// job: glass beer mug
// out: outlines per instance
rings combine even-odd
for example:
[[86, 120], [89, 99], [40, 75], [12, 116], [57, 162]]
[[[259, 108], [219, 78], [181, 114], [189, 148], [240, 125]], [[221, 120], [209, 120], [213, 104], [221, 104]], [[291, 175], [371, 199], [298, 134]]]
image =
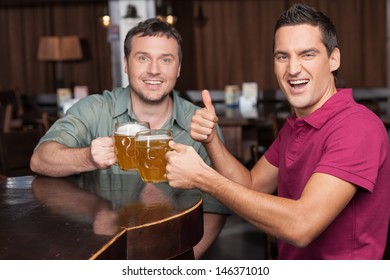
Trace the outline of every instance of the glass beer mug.
[[172, 131], [168, 130], [160, 129], [151, 129], [153, 130], [137, 132], [135, 140], [136, 152], [136, 161], [138, 170], [143, 181], [151, 183], [163, 182], [167, 181], [166, 174], [166, 165], [167, 163], [165, 157], [166, 152], [170, 150], [168, 143], [173, 139], [173, 135]]
[[116, 123], [114, 129], [114, 149], [118, 164], [120, 169], [128, 171], [136, 169], [135, 152], [135, 136], [137, 132], [142, 131], [149, 130], [151, 125], [147, 122], [137, 122], [128, 122]]

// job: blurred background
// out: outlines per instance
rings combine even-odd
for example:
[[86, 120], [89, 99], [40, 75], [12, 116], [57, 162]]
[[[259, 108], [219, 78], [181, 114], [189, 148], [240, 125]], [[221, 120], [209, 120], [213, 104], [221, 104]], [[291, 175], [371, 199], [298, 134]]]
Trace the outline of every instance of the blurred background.
[[[184, 58], [181, 75], [176, 88], [181, 91], [204, 89], [224, 89], [225, 85], [247, 82], [257, 82], [260, 89], [278, 89], [273, 71], [272, 40], [274, 24], [280, 13], [296, 1], [276, 0], [103, 0], [1, 0], [0, 5], [0, 89], [16, 89], [23, 95], [32, 95], [49, 92], [54, 92], [59, 85], [72, 88], [76, 85], [86, 85], [90, 93], [98, 93], [113, 87], [125, 85], [128, 81], [123, 75], [123, 35], [139, 21], [158, 15], [170, 19], [180, 32], [184, 42]], [[367, 88], [387, 88], [389, 77], [388, 0], [313, 0], [302, 1], [320, 9], [332, 19], [338, 31], [342, 56], [342, 61], [338, 82], [340, 86]], [[42, 38], [48, 36], [61, 37], [74, 35], [81, 44], [82, 55], [62, 59], [38, 56], [39, 45]], [[103, 16], [110, 16], [110, 22], [103, 22]]]

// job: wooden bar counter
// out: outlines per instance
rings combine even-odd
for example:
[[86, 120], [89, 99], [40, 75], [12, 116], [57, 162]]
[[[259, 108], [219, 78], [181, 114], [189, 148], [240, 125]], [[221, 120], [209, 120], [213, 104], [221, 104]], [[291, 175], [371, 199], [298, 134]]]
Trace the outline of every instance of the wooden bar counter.
[[149, 184], [144, 183], [136, 172], [124, 174], [105, 174], [97, 172], [92, 172], [63, 178], [54, 178], [39, 176], [11, 177], [0, 181], [0, 259], [33, 259], [37, 260], [58, 259], [189, 259], [193, 258], [193, 248], [203, 236], [202, 195], [196, 190], [180, 190], [171, 188], [167, 183]]

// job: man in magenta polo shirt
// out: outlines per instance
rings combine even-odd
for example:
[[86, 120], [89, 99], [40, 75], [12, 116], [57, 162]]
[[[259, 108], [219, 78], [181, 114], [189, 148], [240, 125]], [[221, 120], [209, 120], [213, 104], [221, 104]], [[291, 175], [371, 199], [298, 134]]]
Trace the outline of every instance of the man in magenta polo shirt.
[[[377, 259], [382, 257], [386, 242], [389, 216], [389, 191], [390, 175], [388, 151], [388, 137], [381, 121], [369, 109], [354, 102], [351, 89], [339, 90], [318, 109], [306, 117], [298, 118], [294, 115], [287, 120], [279, 135], [265, 155], [270, 164], [279, 167], [278, 190], [278, 196], [297, 200], [301, 197], [307, 183], [314, 173], [324, 173], [349, 182], [356, 186], [355, 194], [344, 208], [327, 228], [305, 248], [298, 248], [285, 242], [279, 241], [279, 257], [283, 259]], [[332, 197], [322, 198], [332, 204]]]
[[[167, 154], [167, 176], [171, 186], [183, 188], [198, 188], [209, 193], [259, 229], [278, 238], [279, 259], [381, 259], [384, 253], [390, 216], [390, 151], [388, 135], [381, 120], [369, 110], [355, 102], [350, 89], [337, 89], [335, 81], [340, 64], [340, 55], [335, 28], [330, 19], [320, 12], [306, 5], [296, 4], [282, 14], [276, 24], [274, 34], [274, 69], [278, 82], [294, 112], [284, 125], [275, 141], [250, 172], [228, 152], [218, 137], [215, 128], [218, 121], [208, 91], [202, 92], [205, 108], [198, 110], [192, 119], [191, 138], [203, 142], [212, 161], [212, 168], [204, 163], [192, 148], [178, 143], [170, 142], [172, 151]], [[278, 196], [271, 195], [277, 190]]]

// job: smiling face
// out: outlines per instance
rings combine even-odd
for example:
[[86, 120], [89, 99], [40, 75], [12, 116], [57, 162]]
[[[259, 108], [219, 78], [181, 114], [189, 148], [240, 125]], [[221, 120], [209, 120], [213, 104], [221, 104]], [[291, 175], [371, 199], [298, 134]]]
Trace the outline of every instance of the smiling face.
[[334, 49], [329, 57], [326, 49], [322, 41], [321, 32], [318, 27], [307, 24], [291, 25], [284, 26], [278, 29], [275, 34], [274, 65], [275, 74], [279, 85], [298, 117], [304, 117], [310, 114], [323, 105], [336, 91], [334, 77], [332, 72], [338, 69], [340, 65], [340, 54], [338, 48]]
[[125, 57], [125, 73], [127, 73], [132, 95], [146, 103], [153, 104], [159, 103], [169, 96], [169, 94], [173, 89], [180, 74], [179, 48], [177, 41], [173, 38], [168, 38], [165, 36], [135, 36], [132, 40], [131, 51], [127, 60]]

